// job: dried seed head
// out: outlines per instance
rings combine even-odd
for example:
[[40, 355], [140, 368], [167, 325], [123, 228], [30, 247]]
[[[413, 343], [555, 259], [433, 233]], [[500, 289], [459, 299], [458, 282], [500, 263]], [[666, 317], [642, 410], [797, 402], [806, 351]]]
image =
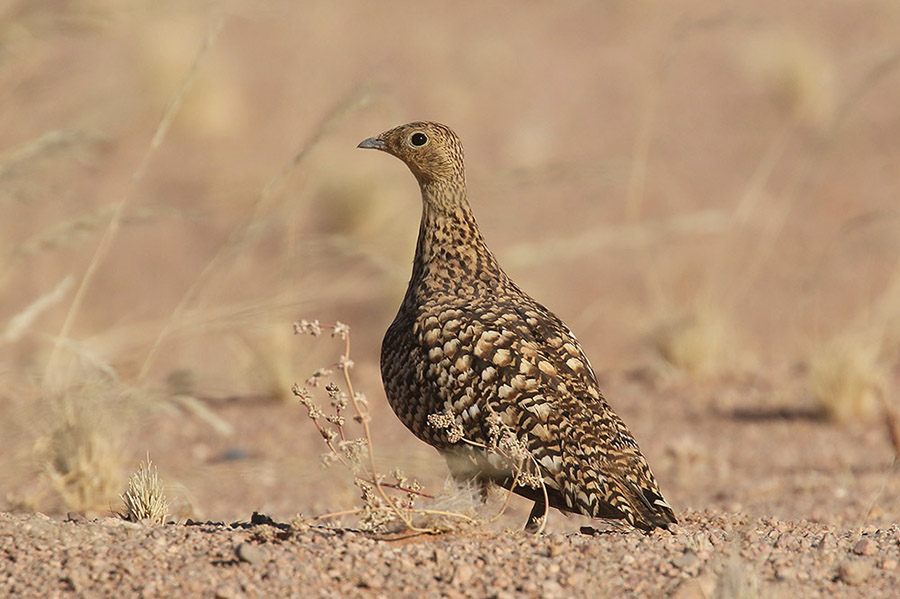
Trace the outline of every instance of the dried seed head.
[[301, 533], [306, 532], [310, 528], [309, 523], [303, 516], [301, 513], [297, 513], [289, 522], [290, 530], [295, 533]]
[[533, 489], [540, 489], [544, 483], [543, 484], [543, 479], [539, 474], [532, 472], [524, 472], [520, 474], [519, 481], [521, 485], [529, 487]]
[[357, 439], [340, 441], [337, 446], [339, 452], [343, 454], [348, 464], [354, 472], [358, 471], [361, 466], [363, 454], [368, 445], [368, 441], [362, 437]]
[[311, 321], [311, 322], [304, 319], [294, 323], [293, 326], [295, 334], [309, 334], [315, 337], [321, 335], [322, 329], [318, 320]]
[[427, 420], [429, 426], [437, 430], [445, 430], [450, 443], [456, 443], [464, 438], [464, 430], [460, 418], [457, 416], [448, 408], [442, 412], [428, 415]]
[[345, 423], [345, 419], [343, 416], [336, 414], [326, 415], [326, 420], [330, 423], [336, 425], [334, 426], [343, 427]]
[[332, 405], [337, 412], [340, 412], [346, 409], [349, 402], [349, 397], [346, 393], [340, 392], [336, 397], [332, 397], [331, 400]]
[[318, 387], [320, 380], [326, 376], [332, 374], [332, 370], [327, 368], [319, 368], [307, 379], [306, 384], [311, 387]]
[[397, 486], [407, 486], [407, 479], [405, 474], [400, 468], [396, 468], [391, 471], [391, 477], [395, 479]]
[[440, 413], [428, 414], [427, 419], [428, 425], [435, 429], [440, 430], [446, 429], [452, 425], [454, 421], [453, 413], [448, 409]]
[[321, 409], [313, 399], [311, 394], [308, 389], [302, 388], [295, 384], [292, 388], [294, 395], [298, 397], [298, 401], [307, 409], [308, 415], [312, 420], [317, 420], [324, 415]]
[[447, 430], [447, 436], [449, 442], [454, 444], [464, 439], [464, 430], [460, 422], [454, 422]]
[[497, 449], [505, 456], [517, 463], [521, 463], [531, 456], [526, 447], [525, 441], [518, 439], [514, 433], [505, 427], [502, 434], [501, 434]]
[[325, 390], [329, 396], [332, 402], [334, 402], [340, 393], [339, 387], [335, 383], [331, 382], [326, 385]]
[[350, 332], [350, 328], [347, 324], [337, 321], [334, 326], [332, 330], [332, 337], [338, 336], [342, 339], [346, 339]]
[[335, 453], [331, 452], [327, 452], [322, 454], [320, 458], [321, 465], [326, 468], [331, 466], [335, 463], [339, 461], [339, 457]]

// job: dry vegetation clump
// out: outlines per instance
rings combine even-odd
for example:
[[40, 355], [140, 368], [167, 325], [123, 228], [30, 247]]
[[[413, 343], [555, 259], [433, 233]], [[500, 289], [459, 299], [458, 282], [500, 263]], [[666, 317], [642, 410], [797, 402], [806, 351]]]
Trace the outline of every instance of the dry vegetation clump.
[[677, 316], [665, 318], [648, 335], [648, 344], [667, 366], [694, 379], [700, 379], [714, 375], [727, 366], [728, 361], [727, 357], [733, 348], [734, 332], [731, 321], [721, 311], [711, 307], [698, 308]]
[[808, 361], [808, 384], [811, 393], [828, 418], [838, 422], [864, 421], [883, 416], [890, 422], [895, 407], [888, 394], [889, 370], [887, 363], [897, 341], [894, 337], [894, 328], [900, 317], [900, 266], [891, 276], [886, 289], [839, 334], [811, 354]]
[[862, 338], [849, 336], [833, 340], [811, 356], [808, 369], [809, 388], [815, 399], [828, 418], [838, 422], [846, 422], [871, 420], [881, 412], [883, 395], [885, 391], [886, 373], [880, 361], [881, 349], [880, 344]]
[[286, 402], [294, 396], [288, 392], [292, 384], [292, 368], [294, 360], [294, 349], [290, 343], [290, 335], [280, 321], [266, 318], [265, 321], [253, 323], [254, 330], [241, 338], [243, 343], [235, 345], [234, 351], [239, 362], [245, 365], [247, 377], [252, 383], [266, 397]]
[[146, 522], [152, 524], [165, 524], [169, 509], [169, 503], [165, 495], [164, 487], [159, 480], [157, 467], [152, 464], [148, 456], [140, 465], [138, 470], [130, 477], [126, 493], [119, 496], [125, 505], [125, 512], [120, 514], [122, 518], [134, 522]]
[[117, 491], [121, 486], [121, 429], [110, 415], [109, 395], [114, 391], [103, 385], [87, 385], [80, 389], [65, 393], [50, 410], [50, 421], [47, 425], [49, 432], [38, 440], [35, 447], [35, 455], [40, 469], [47, 477], [67, 508], [76, 511], [99, 510], [108, 509], [109, 502], [116, 497]]

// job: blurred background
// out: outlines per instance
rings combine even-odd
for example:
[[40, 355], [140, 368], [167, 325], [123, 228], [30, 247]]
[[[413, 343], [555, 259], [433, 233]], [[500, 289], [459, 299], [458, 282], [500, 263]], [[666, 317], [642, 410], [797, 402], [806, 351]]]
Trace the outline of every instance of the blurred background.
[[440, 490], [445, 472], [442, 460], [399, 425], [386, 404], [377, 367], [380, 339], [396, 311], [408, 280], [420, 212], [418, 188], [404, 165], [387, 155], [356, 150], [358, 141], [410, 120], [437, 120], [454, 128], [466, 145], [470, 200], [489, 244], [514, 281], [564, 319], [579, 337], [614, 407], [632, 428], [676, 509], [713, 507], [794, 518], [895, 518], [900, 490], [892, 470], [892, 394], [900, 373], [900, 4], [891, 0], [718, 2], [599, 1], [466, 3], [160, 0], [8, 0], [0, 8], [0, 510], [110, 513], [139, 461], [150, 455], [167, 485], [175, 516], [229, 521], [260, 510], [281, 519], [349, 508], [358, 494], [344, 471], [321, 468], [322, 440], [289, 389], [345, 352], [341, 340], [293, 335], [292, 322], [302, 318], [351, 326], [354, 386], [369, 398], [378, 461]]

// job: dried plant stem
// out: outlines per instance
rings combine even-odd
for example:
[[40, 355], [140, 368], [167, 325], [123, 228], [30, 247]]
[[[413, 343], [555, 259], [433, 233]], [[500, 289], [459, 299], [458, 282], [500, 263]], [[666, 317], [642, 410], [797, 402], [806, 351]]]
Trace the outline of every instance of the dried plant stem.
[[[421, 528], [413, 523], [413, 516], [444, 516], [475, 524], [480, 520], [456, 512], [413, 508], [413, 496], [434, 498], [419, 490], [418, 483], [406, 484], [406, 477], [398, 470], [392, 474], [397, 483], [385, 483], [378, 471], [371, 431], [368, 408], [362, 395], [356, 393], [350, 372], [352, 367], [350, 331], [348, 325], [338, 322], [333, 325], [323, 325], [317, 321], [302, 320], [294, 323], [294, 332], [320, 336], [327, 328], [333, 337], [341, 337], [344, 341], [344, 351], [337, 362], [325, 368], [318, 369], [307, 381], [308, 387], [315, 387], [336, 368], [342, 371], [345, 393], [333, 382], [326, 385], [333, 412], [327, 415], [314, 401], [308, 389], [295, 384], [292, 390], [306, 408], [309, 416], [330, 452], [325, 458], [337, 461], [353, 474], [354, 482], [361, 490], [365, 507], [324, 514], [307, 519], [299, 518], [304, 523], [356, 514], [376, 527], [392, 520], [401, 522], [406, 530], [416, 533], [435, 534], [442, 532], [438, 527]], [[448, 437], [452, 443], [460, 443], [488, 454], [498, 454], [505, 460], [503, 468], [508, 464], [511, 478], [506, 497], [499, 511], [488, 522], [495, 522], [506, 512], [515, 489], [524, 486], [542, 490], [544, 511], [536, 535], [544, 532], [549, 505], [549, 496], [540, 464], [519, 438], [503, 423], [499, 415], [492, 413], [487, 421], [491, 424], [489, 444], [465, 438], [457, 427], [451, 410], [442, 413], [429, 415], [429, 424], [438, 429], [448, 429]], [[349, 404], [353, 405], [354, 420], [360, 424], [363, 434], [362, 438], [346, 441], [342, 412]], [[387, 489], [404, 492], [407, 500], [401, 502], [388, 494]]]
[[[357, 479], [375, 486], [380, 486], [393, 489], [407, 493], [411, 493], [424, 498], [433, 499], [433, 495], [402, 485], [394, 483], [388, 483], [378, 480], [376, 476], [368, 477], [364, 475], [354, 474]], [[316, 427], [326, 445], [331, 452], [342, 465], [349, 470], [353, 472], [353, 467], [343, 456], [340, 451], [333, 443], [317, 420], [313, 419], [314, 426]], [[337, 426], [341, 441], [346, 440], [343, 428], [342, 426]], [[360, 409], [356, 409], [358, 416], [362, 413]], [[366, 433], [368, 439], [368, 430]]]
[[347, 391], [355, 411], [363, 428], [372, 476], [372, 484], [393, 512], [404, 524], [411, 531], [431, 534], [439, 531], [433, 529], [424, 529], [415, 526], [408, 514], [404, 514], [403, 512], [386, 493], [379, 480], [370, 428], [368, 414], [363, 411], [357, 399], [349, 373], [350, 357], [350, 334], [348, 331], [345, 336], [345, 352], [341, 362], [341, 369], [343, 373]]
[[[320, 515], [302, 521], [305, 523], [348, 515], [357, 515], [363, 518], [371, 518], [374, 514], [389, 515], [386, 521], [394, 520], [401, 523], [407, 531], [424, 534], [437, 534], [443, 531], [435, 527], [419, 527], [412, 522], [415, 515], [447, 516], [474, 524], [476, 520], [462, 514], [438, 510], [414, 509], [411, 498], [415, 496], [433, 499], [431, 495], [421, 491], [416, 482], [408, 486], [402, 473], [393, 474], [397, 479], [396, 483], [385, 482], [378, 472], [367, 407], [362, 396], [356, 392], [350, 373], [353, 363], [351, 359], [351, 341], [349, 327], [339, 322], [334, 325], [322, 325], [317, 321], [310, 322], [304, 320], [294, 324], [295, 333], [307, 333], [318, 337], [324, 329], [331, 329], [332, 337], [339, 336], [344, 340], [344, 350], [338, 361], [329, 367], [318, 369], [306, 384], [313, 387], [317, 386], [322, 377], [338, 369], [343, 372], [343, 384], [346, 394], [342, 393], [337, 385], [329, 383], [325, 388], [331, 399], [333, 414], [325, 415], [313, 401], [307, 389], [302, 389], [295, 383], [293, 390], [308, 411], [310, 418], [329, 450], [329, 455], [353, 474], [355, 483], [362, 490], [365, 507]], [[352, 405], [353, 419], [362, 427], [362, 437], [348, 442], [344, 429], [344, 418], [342, 414], [348, 403]], [[402, 502], [388, 494], [387, 490], [400, 491], [406, 495], [406, 501]], [[359, 449], [348, 451], [346, 443]], [[328, 424], [319, 422], [323, 417]]]
[[520, 477], [521, 468], [518, 468], [515, 473], [511, 486], [506, 492], [504, 501], [497, 513], [487, 521], [492, 523], [500, 519], [508, 508], [516, 486]]
[[[489, 522], [495, 522], [504, 514], [508, 507], [513, 494], [524, 469], [525, 459], [520, 459], [517, 464], [512, 482], [507, 491], [504, 502], [498, 512], [487, 521]], [[544, 514], [541, 524], [534, 534], [539, 535], [543, 532], [546, 526], [546, 519], [549, 512], [549, 497], [545, 481], [540, 476], [540, 483], [544, 501]], [[485, 444], [466, 439], [464, 437], [459, 440], [468, 445], [490, 451], [494, 450]], [[535, 472], [541, 472], [541, 467], [531, 452], [527, 452], [527, 458], [535, 467]], [[496, 450], [509, 459], [512, 459], [500, 450]]]
[[[319, 515], [304, 519], [302, 523], [307, 524], [318, 521], [346, 516], [358, 515], [364, 513], [365, 508], [353, 508], [355, 509], [343, 510]], [[443, 510], [423, 509], [412, 510], [417, 514], [451, 517], [461, 519], [471, 524], [478, 524], [477, 520], [463, 514]], [[436, 529], [423, 529], [408, 525], [408, 529], [413, 532], [425, 534], [435, 534], [441, 532]], [[386, 506], [378, 509], [387, 511], [392, 509]]]
[[861, 524], [865, 522], [871, 515], [878, 501], [885, 489], [889, 480], [896, 470], [898, 459], [898, 454], [895, 453], [890, 464], [887, 468], [883, 476], [878, 488], [873, 494], [866, 506], [861, 519]]
[[[545, 482], [541, 478], [541, 487], [544, 500], [544, 513], [541, 519], [541, 523], [537, 530], [535, 531], [535, 535], [539, 535], [542, 534], [546, 527], [547, 518], [549, 511], [549, 499], [547, 489]], [[534, 460], [533, 455], [530, 459]]]
[[883, 392], [879, 392], [879, 397], [882, 407], [885, 424], [887, 428], [888, 438], [891, 444], [893, 451], [892, 461], [885, 471], [878, 489], [874, 493], [869, 501], [861, 519], [863, 523], [870, 517], [878, 500], [884, 492], [888, 482], [895, 472], [900, 456], [900, 417]]

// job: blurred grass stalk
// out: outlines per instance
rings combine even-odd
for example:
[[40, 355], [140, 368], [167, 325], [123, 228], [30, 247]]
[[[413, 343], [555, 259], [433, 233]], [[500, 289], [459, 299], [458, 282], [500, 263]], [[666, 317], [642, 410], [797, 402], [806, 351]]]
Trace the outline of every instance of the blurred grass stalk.
[[165, 109], [148, 147], [135, 171], [131, 175], [129, 186], [123, 198], [113, 205], [113, 211], [108, 224], [91, 260], [81, 280], [54, 345], [46, 366], [43, 379], [44, 387], [50, 389], [64, 389], [69, 383], [66, 377], [59, 378], [61, 374], [59, 362], [62, 342], [68, 338], [88, 290], [100, 265], [112, 246], [117, 235], [125, 208], [136, 191], [144, 176], [152, 158], [163, 142], [171, 124], [191, 88], [203, 59], [216, 40], [224, 24], [224, 18], [219, 18], [210, 28], [204, 41], [194, 61], [178, 91]]

